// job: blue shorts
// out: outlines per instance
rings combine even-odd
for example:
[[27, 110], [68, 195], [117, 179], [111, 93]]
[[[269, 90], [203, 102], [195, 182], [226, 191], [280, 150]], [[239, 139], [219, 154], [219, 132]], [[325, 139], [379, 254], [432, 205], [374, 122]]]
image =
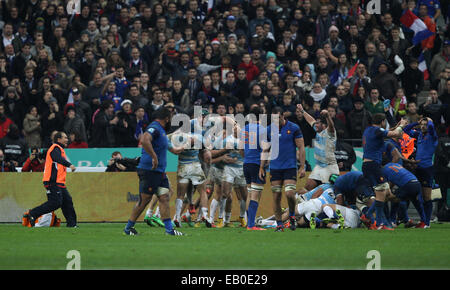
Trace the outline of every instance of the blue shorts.
[[405, 185], [399, 188], [398, 189], [394, 194], [397, 197], [402, 200], [415, 200], [420, 193], [420, 197], [421, 196], [422, 190], [420, 182], [416, 180], [414, 180], [409, 182]]
[[367, 162], [363, 162], [362, 167], [363, 176], [366, 178], [369, 183], [370, 186], [376, 186], [380, 184], [382, 184], [386, 182], [385, 178], [383, 176], [382, 170], [382, 166], [378, 163], [374, 161], [368, 161], [370, 162], [365, 161]]
[[270, 181], [274, 181], [295, 180], [296, 182], [297, 178], [297, 168], [291, 168], [289, 169], [270, 169], [271, 178]]
[[259, 177], [259, 173], [260, 165], [252, 163], [244, 163], [243, 165], [243, 169], [244, 175], [246, 182], [246, 184], [256, 183], [257, 184], [265, 184], [265, 180], [261, 180]]
[[364, 200], [369, 197], [375, 196], [375, 194], [372, 187], [367, 179], [362, 176], [357, 180], [357, 182], [355, 192], [357, 196], [360, 200]]
[[415, 174], [418, 179], [422, 185], [422, 187], [432, 188], [433, 187], [434, 173], [434, 169], [432, 165], [431, 167], [425, 168], [417, 168]]
[[142, 169], [137, 169], [137, 173], [139, 178], [139, 192], [151, 195], [157, 193], [159, 187], [170, 188], [168, 179], [166, 174], [163, 172], [154, 171]]

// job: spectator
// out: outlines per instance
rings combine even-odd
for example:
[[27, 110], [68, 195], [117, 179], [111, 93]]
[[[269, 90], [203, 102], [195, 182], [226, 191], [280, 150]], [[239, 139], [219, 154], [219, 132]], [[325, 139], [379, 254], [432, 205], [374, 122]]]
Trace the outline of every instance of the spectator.
[[437, 91], [433, 89], [429, 91], [429, 94], [426, 100], [426, 102], [419, 107], [419, 114], [423, 116], [424, 117], [428, 117], [432, 119], [434, 124], [436, 124], [436, 126], [441, 123], [441, 118], [443, 114], [443, 106], [441, 101], [439, 100]]
[[11, 162], [5, 160], [5, 156], [2, 149], [0, 149], [0, 172], [17, 172], [17, 171], [14, 164]]
[[411, 58], [408, 66], [405, 70], [400, 76], [400, 79], [402, 83], [402, 86], [405, 92], [408, 102], [417, 102], [417, 96], [422, 90], [424, 86], [424, 77], [423, 72], [419, 70], [418, 65], [418, 60], [414, 58]]
[[[371, 113], [364, 108], [364, 103], [362, 99], [354, 99], [354, 108], [349, 112], [348, 116], [348, 120], [347, 124], [351, 139], [362, 139], [362, 136], [365, 129], [370, 123], [371, 119]], [[361, 141], [357, 141], [352, 144], [354, 146], [361, 146]]]
[[64, 131], [69, 137], [73, 132], [77, 131], [80, 136], [82, 142], [87, 142], [87, 136], [85, 126], [83, 120], [76, 112], [76, 110], [74, 106], [69, 106], [66, 111], [66, 114], [64, 124]]
[[8, 131], [10, 125], [14, 123], [11, 119], [6, 116], [5, 111], [5, 104], [0, 102], [0, 139], [4, 138], [6, 135]]
[[101, 107], [93, 116], [91, 140], [89, 146], [90, 147], [115, 147], [114, 128], [117, 124], [120, 119], [114, 114], [115, 106], [113, 102], [109, 100], [104, 101]]
[[387, 63], [383, 62], [378, 65], [378, 72], [372, 81], [372, 85], [378, 89], [380, 96], [386, 99], [392, 99], [394, 96], [398, 87], [398, 82], [396, 76], [388, 71], [388, 67]]
[[11, 124], [9, 127], [8, 132], [6, 136], [0, 140], [0, 148], [3, 152], [5, 156], [5, 161], [10, 162], [16, 167], [21, 167], [28, 157], [29, 153], [28, 152], [28, 147], [26, 142], [20, 135], [20, 131], [16, 124]]
[[43, 172], [44, 170], [45, 165], [46, 151], [42, 151], [42, 150], [36, 147], [35, 148], [31, 148], [31, 153], [29, 157], [25, 162], [21, 170], [23, 172]]
[[117, 113], [118, 121], [114, 129], [114, 133], [117, 147], [136, 147], [137, 142], [134, 136], [136, 131], [136, 122], [134, 113], [132, 109], [133, 102], [127, 99], [121, 103], [122, 110]]
[[373, 115], [379, 113], [385, 114], [384, 113], [384, 107], [383, 103], [380, 99], [380, 97], [379, 90], [376, 88], [372, 88], [370, 91], [370, 100], [365, 102], [364, 105], [365, 109]]
[[25, 103], [22, 99], [17, 92], [16, 88], [13, 86], [9, 86], [6, 90], [5, 98], [3, 102], [5, 106], [5, 114], [10, 117], [13, 122], [18, 125], [19, 129], [22, 129], [23, 124], [23, 120], [25, 116]]
[[48, 148], [51, 143], [50, 134], [54, 131], [62, 131], [64, 126], [64, 113], [60, 109], [56, 98], [52, 97], [50, 91], [49, 93], [50, 96], [47, 103], [47, 108], [42, 115], [41, 121], [42, 125], [42, 133], [43, 147]]
[[76, 130], [74, 130], [70, 133], [69, 138], [70, 143], [67, 148], [71, 149], [84, 148], [88, 148], [88, 143], [82, 139], [82, 134]]
[[408, 119], [409, 123], [414, 123], [419, 121], [421, 117], [417, 112], [418, 112], [417, 104], [413, 102], [409, 102], [407, 105], [406, 113], [405, 117]]
[[41, 135], [42, 128], [41, 125], [41, 118], [38, 113], [36, 106], [31, 106], [23, 121], [23, 130], [28, 147], [33, 148], [40, 148], [42, 144]]

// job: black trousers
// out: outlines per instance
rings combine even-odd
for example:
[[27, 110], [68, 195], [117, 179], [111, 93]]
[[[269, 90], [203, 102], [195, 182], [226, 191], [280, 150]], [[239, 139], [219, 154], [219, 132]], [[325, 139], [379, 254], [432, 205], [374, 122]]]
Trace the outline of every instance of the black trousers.
[[32, 217], [37, 218], [42, 215], [46, 214], [61, 208], [63, 214], [66, 219], [67, 223], [67, 227], [72, 227], [76, 226], [77, 222], [77, 218], [75, 210], [73, 204], [72, 198], [66, 188], [62, 188], [55, 185], [47, 187], [47, 202], [44, 203], [30, 210], [29, 213]]

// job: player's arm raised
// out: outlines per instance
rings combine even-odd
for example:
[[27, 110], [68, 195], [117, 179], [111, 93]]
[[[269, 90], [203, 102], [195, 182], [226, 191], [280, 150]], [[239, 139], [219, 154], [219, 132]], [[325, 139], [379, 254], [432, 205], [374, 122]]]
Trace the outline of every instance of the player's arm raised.
[[330, 133], [334, 133], [335, 131], [334, 123], [332, 119], [327, 110], [322, 110], [321, 112], [321, 116], [324, 116], [326, 118], [328, 131]]
[[403, 134], [403, 129], [406, 125], [408, 120], [402, 119], [400, 121], [395, 128], [396, 129], [387, 132], [387, 136], [388, 138], [395, 137], [401, 138]]
[[303, 115], [305, 119], [312, 128], [314, 124], [316, 122], [315, 118], [310, 115], [304, 110], [302, 105], [301, 104], [297, 104], [297, 108], [300, 110]]

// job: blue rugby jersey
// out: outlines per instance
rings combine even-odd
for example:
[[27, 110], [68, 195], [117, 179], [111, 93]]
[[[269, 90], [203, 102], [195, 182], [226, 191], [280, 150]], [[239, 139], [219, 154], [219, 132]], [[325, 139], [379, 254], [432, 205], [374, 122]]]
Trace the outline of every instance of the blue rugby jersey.
[[428, 125], [428, 131], [425, 135], [419, 130], [412, 129], [419, 124], [416, 122], [408, 125], [404, 128], [404, 132], [410, 136], [417, 139], [417, 149], [416, 153], [415, 160], [419, 160], [421, 161], [417, 164], [418, 168], [428, 168], [433, 166], [433, 156], [437, 147], [438, 143], [438, 137], [434, 127], [433, 122], [429, 121], [427, 127]]
[[[297, 158], [296, 153], [297, 147], [295, 141], [296, 139], [303, 138], [303, 136], [299, 126], [289, 121], [287, 121], [285, 125], [280, 129], [278, 136], [272, 136], [272, 125], [267, 128], [267, 139], [274, 145], [273, 138], [278, 138], [278, 148], [276, 148], [272, 145], [272, 151], [269, 169], [286, 169], [297, 168]], [[278, 157], [274, 158], [278, 153]], [[278, 152], [274, 152], [277, 150]]]
[[387, 181], [391, 182], [399, 187], [401, 187], [405, 185], [409, 182], [413, 180], [417, 180], [416, 176], [414, 175], [406, 169], [401, 166], [400, 164], [396, 163], [389, 163], [384, 166], [382, 171], [384, 176]]
[[374, 161], [379, 164], [383, 163], [382, 162], [382, 155], [384, 144], [384, 138], [388, 135], [388, 131], [382, 128], [375, 126], [370, 126], [365, 129], [363, 136], [363, 159], [369, 159]]
[[249, 164], [256, 164], [260, 165], [261, 157], [262, 150], [260, 142], [260, 136], [265, 132], [266, 128], [257, 123], [248, 123], [245, 127], [241, 132], [240, 138], [244, 143], [244, 163]]
[[355, 190], [358, 184], [358, 180], [363, 176], [363, 173], [359, 171], [351, 171], [341, 176], [340, 176], [336, 179], [334, 184], [335, 192], [340, 193], [349, 193]]
[[[167, 159], [168, 139], [164, 129], [158, 121], [154, 121], [147, 127], [146, 131], [152, 135], [152, 139], [151, 143], [156, 154], [158, 159], [158, 167], [153, 171], [165, 172], [167, 164]], [[152, 170], [152, 157], [146, 152], [144, 148], [142, 148], [142, 155], [138, 167], [139, 169]]]

